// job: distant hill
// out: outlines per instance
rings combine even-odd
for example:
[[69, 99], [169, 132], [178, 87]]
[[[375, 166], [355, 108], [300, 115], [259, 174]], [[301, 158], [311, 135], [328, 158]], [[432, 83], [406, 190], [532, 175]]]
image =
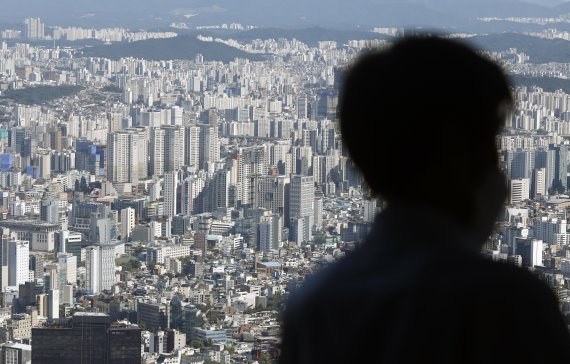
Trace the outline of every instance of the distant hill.
[[151, 60], [194, 59], [198, 53], [202, 54], [205, 61], [222, 61], [227, 63], [237, 58], [243, 58], [255, 61], [264, 59], [262, 55], [252, 54], [227, 45], [215, 42], [203, 42], [191, 36], [179, 36], [174, 38], [160, 39], [153, 39], [127, 43], [121, 43], [83, 48], [81, 52], [84, 57], [100, 57], [112, 59], [117, 59], [127, 57], [141, 58]]
[[276, 39], [281, 38], [292, 39], [294, 38], [311, 46], [316, 46], [319, 41], [335, 41], [340, 45], [346, 44], [350, 40], [379, 39], [391, 39], [390, 36], [383, 35], [376, 33], [365, 31], [328, 29], [320, 27], [311, 27], [313, 28], [297, 29], [265, 28], [258, 28], [247, 31], [221, 36], [221, 38], [228, 39], [234, 39], [241, 42], [249, 42], [255, 39]]
[[514, 48], [525, 53], [529, 56], [531, 63], [566, 62], [570, 62], [570, 41], [559, 39], [546, 39], [519, 34], [509, 33], [495, 34], [476, 36], [468, 39], [467, 42], [472, 44], [480, 48], [491, 51], [503, 51], [510, 48]]
[[7, 102], [11, 101], [17, 103], [31, 105], [41, 104], [61, 98], [74, 95], [84, 89], [80, 86], [65, 85], [57, 86], [53, 86], [39, 85], [41, 86], [30, 87], [22, 89], [4, 91], [0, 97], [0, 102]]

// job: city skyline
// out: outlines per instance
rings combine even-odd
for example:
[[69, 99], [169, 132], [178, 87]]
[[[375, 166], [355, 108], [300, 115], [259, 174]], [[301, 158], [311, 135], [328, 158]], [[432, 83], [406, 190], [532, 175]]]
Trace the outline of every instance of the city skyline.
[[[164, 28], [129, 30], [131, 25], [60, 23], [39, 5], [37, 9], [15, 9], [25, 15], [16, 23], [0, 24], [0, 157], [1, 309], [6, 319], [0, 325], [0, 350], [3, 355], [46, 363], [59, 356], [64, 364], [91, 357], [107, 362], [167, 361], [173, 363], [204, 362], [271, 362], [279, 357], [280, 317], [287, 298], [313, 273], [351, 253], [365, 239], [386, 202], [373, 195], [344, 146], [338, 117], [339, 93], [347, 67], [364, 52], [389, 47], [396, 39], [423, 30], [406, 24], [377, 22], [362, 27], [361, 31], [295, 27], [277, 31], [252, 20], [206, 18], [202, 25], [181, 13], [171, 14]], [[483, 257], [531, 271], [554, 291], [567, 321], [570, 317], [570, 234], [567, 223], [570, 201], [570, 48], [569, 17], [556, 11], [547, 16], [508, 15], [502, 10], [474, 20], [478, 24], [468, 29], [444, 28], [442, 36], [485, 46], [483, 53], [513, 78], [513, 108], [506, 115], [496, 151], [510, 191], [502, 215], [481, 250]], [[196, 48], [179, 58], [171, 58], [164, 50], [187, 39]], [[521, 29], [514, 33], [475, 31], [500, 24]], [[410, 230], [426, 217], [420, 209], [409, 213]], [[405, 133], [393, 136], [411, 151], [416, 147]], [[437, 9], [447, 2], [427, 1], [424, 5]], [[77, 333], [85, 328], [91, 336], [79, 339]], [[550, 1], [536, 1], [543, 5], [560, 5]], [[416, 166], [411, 159], [402, 171]], [[205, 14], [226, 13], [210, 8]], [[402, 94], [413, 103], [414, 94]]]

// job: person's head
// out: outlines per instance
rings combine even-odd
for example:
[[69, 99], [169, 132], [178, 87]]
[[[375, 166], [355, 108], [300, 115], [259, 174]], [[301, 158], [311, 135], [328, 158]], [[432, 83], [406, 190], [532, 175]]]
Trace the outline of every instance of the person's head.
[[348, 70], [343, 82], [339, 103], [342, 138], [351, 158], [360, 170], [372, 191], [390, 203], [409, 202], [430, 204], [443, 209], [474, 198], [491, 174], [498, 173], [498, 157], [496, 147], [496, 137], [505, 121], [506, 115], [512, 103], [512, 98], [508, 80], [498, 65], [478, 54], [468, 46], [457, 41], [425, 36], [405, 38], [384, 50], [364, 54]]

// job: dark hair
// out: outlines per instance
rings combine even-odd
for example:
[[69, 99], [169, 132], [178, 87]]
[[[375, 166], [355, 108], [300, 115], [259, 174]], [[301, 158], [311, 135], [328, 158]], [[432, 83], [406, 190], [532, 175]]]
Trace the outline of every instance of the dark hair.
[[[512, 99], [509, 83], [500, 67], [461, 42], [435, 37], [405, 37], [384, 50], [364, 54], [348, 70], [343, 82], [339, 103], [342, 138], [351, 158], [361, 171], [372, 191], [389, 200], [402, 199], [422, 185], [435, 193], [448, 190], [437, 187], [442, 183], [448, 187], [455, 183], [454, 178], [459, 174], [474, 183], [479, 183], [485, 169], [497, 167], [496, 136], [503, 124]], [[435, 171], [437, 180], [424, 178]]]

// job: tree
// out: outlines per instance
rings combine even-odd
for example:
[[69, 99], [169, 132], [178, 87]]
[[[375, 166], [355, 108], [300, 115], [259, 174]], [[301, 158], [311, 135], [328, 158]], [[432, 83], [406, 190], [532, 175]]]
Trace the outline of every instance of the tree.
[[147, 264], [147, 269], [150, 271], [154, 270], [155, 266], [156, 266], [156, 262], [154, 261], [152, 261]]
[[197, 349], [204, 347], [204, 342], [202, 340], [196, 339], [194, 341], [193, 339], [191, 343], [192, 347], [193, 347]]
[[318, 245], [321, 245], [326, 243], [326, 237], [322, 234], [318, 235], [315, 235], [313, 239], [313, 242]]
[[133, 251], [133, 255], [136, 256], [137, 256], [145, 250], [146, 249], [142, 246], [136, 246]]
[[271, 355], [267, 352], [263, 352], [260, 356], [259, 361], [260, 364], [269, 364], [273, 363], [273, 359]]

